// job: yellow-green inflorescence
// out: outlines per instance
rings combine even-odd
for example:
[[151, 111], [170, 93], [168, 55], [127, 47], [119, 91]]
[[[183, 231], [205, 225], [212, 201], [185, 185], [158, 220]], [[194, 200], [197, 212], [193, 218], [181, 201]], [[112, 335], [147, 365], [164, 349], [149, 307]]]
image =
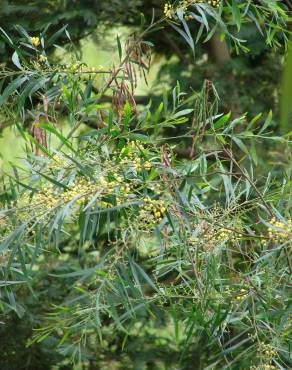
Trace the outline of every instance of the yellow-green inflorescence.
[[[180, 9], [185, 13], [187, 12], [189, 7], [196, 4], [203, 3], [207, 4], [215, 8], [219, 7], [220, 3], [220, 0], [184, 0], [179, 2], [179, 4], [175, 7], [169, 2], [165, 3], [164, 8], [164, 14], [166, 18], [170, 19], [174, 18], [177, 10]], [[193, 15], [185, 14], [185, 20], [189, 20], [193, 19]]]
[[144, 199], [144, 203], [140, 210], [139, 217], [140, 221], [145, 225], [143, 226], [151, 226], [153, 225], [161, 222], [164, 216], [167, 209], [165, 202], [161, 199], [154, 200], [149, 197], [145, 197]]
[[164, 13], [165, 17], [170, 19], [172, 18], [174, 14], [174, 10], [173, 6], [169, 3], [165, 3], [164, 8]]
[[101, 65], [100, 65], [96, 67], [90, 67], [86, 65], [80, 61], [75, 61], [70, 64], [66, 65], [66, 70], [73, 73], [100, 73], [105, 71], [105, 67]]
[[277, 357], [277, 352], [272, 345], [268, 343], [260, 342], [258, 346], [258, 348], [257, 353], [258, 357], [263, 358], [268, 362], [272, 360], [276, 355]]
[[247, 290], [243, 288], [242, 289], [241, 288], [239, 292], [235, 297], [236, 301], [240, 302], [244, 300], [248, 297], [248, 290]]
[[281, 221], [276, 220], [276, 218], [272, 218], [269, 223], [271, 225], [268, 229], [268, 235], [269, 239], [273, 242], [283, 242], [287, 241], [292, 240], [292, 220], [289, 220], [285, 223]]
[[268, 343], [260, 342], [258, 345], [257, 352], [257, 356], [262, 363], [260, 365], [254, 366], [251, 367], [250, 370], [273, 370], [278, 368], [271, 364], [273, 360], [277, 355], [277, 352], [272, 344]]
[[59, 155], [54, 155], [50, 161], [48, 165], [49, 169], [58, 169], [67, 168], [69, 166], [69, 162], [65, 159], [63, 158]]
[[149, 160], [145, 159], [143, 154], [144, 154], [145, 149], [143, 145], [139, 143], [131, 142], [121, 151], [119, 162], [120, 166], [125, 166], [125, 165], [133, 169], [137, 172], [139, 172], [143, 170], [149, 170], [152, 168], [152, 164]]
[[195, 249], [199, 247], [201, 251], [208, 255], [214, 252], [224, 244], [227, 242], [234, 243], [240, 239], [240, 235], [241, 229], [240, 225], [236, 225], [231, 227], [227, 226], [221, 226], [214, 224], [210, 222], [203, 222], [202, 225], [194, 225], [194, 231], [193, 235], [188, 238], [188, 243], [191, 250]]
[[253, 366], [249, 369], [252, 370], [277, 370], [278, 368], [271, 364], [262, 364], [257, 366]]
[[99, 193], [97, 200], [100, 204], [100, 206], [107, 207], [109, 206], [108, 202], [104, 201], [102, 197], [113, 195], [117, 189], [118, 191], [119, 197], [119, 202], [127, 197], [131, 189], [129, 185], [122, 183], [122, 178], [118, 176], [112, 180], [101, 175], [96, 181], [91, 180], [85, 177], [77, 177], [74, 182], [69, 185], [64, 191], [59, 191], [50, 186], [43, 187], [41, 191], [36, 194], [30, 202], [31, 205], [38, 206], [48, 209], [54, 208], [65, 203], [75, 200], [76, 205], [82, 204], [89, 199], [89, 197], [97, 193]]
[[45, 55], [41, 54], [40, 54], [38, 58], [38, 62], [41, 63], [45, 63], [47, 61], [47, 57]]
[[137, 201], [144, 199], [144, 203], [139, 210], [133, 212], [129, 212], [127, 218], [138, 216], [140, 220], [145, 220], [144, 224], [153, 225], [161, 221], [166, 210], [164, 203], [160, 200], [148, 198], [141, 194], [144, 192], [153, 198], [160, 197], [162, 188], [161, 184], [157, 184], [154, 179], [157, 175], [157, 171], [151, 172], [154, 165], [151, 160], [157, 157], [157, 153], [150, 151], [141, 144], [137, 142], [129, 141], [127, 145], [120, 151], [108, 158], [100, 158], [100, 161], [93, 161], [96, 168], [91, 177], [79, 175], [75, 174], [67, 180], [66, 172], [71, 170], [72, 164], [69, 160], [58, 154], [52, 157], [48, 162], [48, 169], [54, 173], [54, 177], [59, 171], [58, 180], [60, 186], [51, 183], [42, 185], [37, 192], [33, 194], [25, 193], [22, 200], [24, 205], [24, 209], [33, 208], [36, 215], [41, 218], [49, 211], [71, 202], [71, 208], [82, 205], [88, 206], [92, 209], [99, 208], [111, 208], [116, 206], [131, 207], [134, 200], [134, 210], [137, 206]]
[[35, 47], [38, 47], [40, 45], [40, 41], [41, 42], [39, 37], [30, 37], [31, 44]]

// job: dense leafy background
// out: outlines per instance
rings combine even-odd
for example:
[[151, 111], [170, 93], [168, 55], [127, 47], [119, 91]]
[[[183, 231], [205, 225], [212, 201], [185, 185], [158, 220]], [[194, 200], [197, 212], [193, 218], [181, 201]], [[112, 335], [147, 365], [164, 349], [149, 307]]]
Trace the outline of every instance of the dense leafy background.
[[[13, 163], [1, 178], [0, 245], [0, 322], [0, 369], [287, 369], [291, 367], [291, 299], [290, 295], [292, 222], [291, 217], [291, 135], [287, 132], [289, 117], [284, 102], [284, 136], [280, 136], [279, 122], [280, 76], [288, 43], [289, 1], [222, 1], [212, 7], [204, 2], [194, 2], [186, 9], [185, 2], [176, 2], [164, 12], [164, 1], [112, 1], [31, 1], [26, 4], [16, 1], [5, 1], [1, 9], [0, 78], [0, 127], [6, 136], [9, 129], [22, 138], [24, 158]], [[92, 40], [101, 48], [107, 48], [109, 60], [101, 67], [98, 57], [93, 67], [81, 59], [84, 42], [93, 46]], [[157, 69], [155, 76], [149, 74], [149, 67]]]

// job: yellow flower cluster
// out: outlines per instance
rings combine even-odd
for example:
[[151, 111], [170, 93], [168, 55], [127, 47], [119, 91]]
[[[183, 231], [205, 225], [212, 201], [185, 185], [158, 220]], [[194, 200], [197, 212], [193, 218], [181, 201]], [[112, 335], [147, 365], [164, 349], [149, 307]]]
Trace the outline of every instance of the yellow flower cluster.
[[172, 18], [174, 14], [174, 10], [172, 5], [169, 3], [165, 3], [164, 8], [164, 13], [165, 17], [170, 19]]
[[148, 170], [149, 170], [153, 167], [152, 166], [151, 162], [147, 161], [143, 162], [144, 161], [140, 158], [135, 158], [131, 160], [130, 161], [126, 159], [127, 160], [123, 159], [121, 162], [121, 164], [127, 164], [131, 167], [137, 172], [139, 172], [143, 170], [143, 169]]
[[[85, 177], [78, 176], [63, 189], [57, 186], [48, 186], [40, 187], [38, 192], [31, 197], [27, 192], [23, 197], [23, 202], [28, 206], [34, 207], [37, 212], [50, 210], [70, 202], [78, 205], [88, 201], [94, 196], [94, 203], [99, 206], [107, 208], [127, 203], [129, 200], [137, 197], [137, 191], [141, 191], [144, 186], [140, 179], [133, 172], [128, 170], [134, 169], [135, 171], [150, 170], [153, 164], [146, 157], [146, 150], [142, 144], [131, 141], [118, 155], [102, 162], [97, 168], [93, 175], [96, 180], [92, 180]], [[161, 220], [165, 211], [165, 207], [156, 200], [149, 204], [146, 199], [144, 212], [149, 213], [149, 223], [155, 223]], [[49, 169], [63, 169], [70, 167], [70, 162], [65, 159], [60, 155], [54, 155], [47, 165]], [[161, 185], [153, 182], [149, 180], [148, 189], [156, 195], [161, 194]], [[94, 207], [93, 202], [90, 206]]]
[[[103, 195], [115, 195], [117, 205], [119, 205], [127, 201], [128, 197], [132, 190], [131, 185], [131, 183], [126, 183], [124, 179], [117, 173], [113, 175], [113, 179], [110, 179], [103, 176], [100, 177], [98, 181], [100, 185], [103, 189]], [[107, 208], [109, 205], [109, 203], [107, 203]]]
[[240, 294], [235, 297], [236, 300], [238, 301], [242, 301], [246, 298], [248, 297], [248, 291], [245, 289], [240, 289]]
[[31, 37], [30, 39], [31, 43], [34, 47], [38, 47], [40, 44], [40, 38], [38, 37]]
[[61, 194], [61, 197], [62, 201], [66, 203], [70, 201], [75, 198], [77, 198], [76, 201], [77, 204], [82, 204], [89, 194], [93, 193], [97, 191], [97, 185], [90, 182], [88, 179], [84, 178], [78, 178], [76, 182], [67, 190]]
[[54, 155], [51, 160], [48, 166], [51, 169], [56, 169], [65, 168], [69, 165], [68, 161], [64, 159], [58, 155]]
[[116, 200], [117, 204], [118, 205], [122, 204], [124, 201], [128, 199], [128, 195], [130, 194], [131, 190], [131, 188], [129, 184], [124, 184], [120, 186], [120, 194], [116, 196]]
[[[190, 6], [195, 4], [198, 3], [205, 3], [215, 8], [219, 7], [220, 3], [220, 0], [183, 0], [178, 4], [177, 9], [180, 9], [184, 12], [186, 12]], [[173, 5], [168, 2], [164, 4], [164, 13], [165, 17], [171, 19], [174, 17], [176, 9], [174, 9]], [[193, 19], [193, 15], [186, 15], [184, 19], [189, 20]]]
[[273, 366], [275, 365], [267, 364], [262, 364], [258, 366], [253, 366], [249, 369], [252, 370], [277, 370], [277, 367]]
[[50, 209], [55, 207], [59, 204], [59, 199], [58, 195], [54, 192], [52, 186], [47, 186], [49, 187], [44, 187], [40, 192], [35, 195], [33, 199], [30, 203], [33, 207], [36, 206], [44, 206], [44, 208]]
[[234, 241], [236, 237], [235, 236], [232, 230], [220, 228], [219, 230], [214, 229], [213, 231], [212, 227], [204, 237], [204, 248], [206, 252], [210, 252], [212, 250], [217, 246], [222, 243], [226, 241]]
[[100, 65], [97, 67], [89, 67], [85, 65], [83, 65], [80, 61], [76, 61], [75, 63], [70, 64], [66, 66], [66, 69], [73, 73], [79, 72], [82, 73], [93, 73], [102, 72], [105, 70], [104, 66]]
[[90, 193], [91, 194], [97, 191], [98, 187], [96, 184], [94, 184], [85, 178], [78, 178], [75, 183], [71, 185], [68, 189], [63, 192], [54, 191], [52, 186], [48, 186], [43, 188], [40, 192], [35, 195], [33, 199], [30, 203], [33, 206], [42, 206], [43, 208], [50, 209], [54, 208], [59, 205], [70, 201], [76, 197], [76, 203], [79, 204], [83, 203]]
[[218, 234], [214, 236], [215, 240], [219, 242], [227, 240], [230, 240], [233, 234], [233, 231], [229, 229], [221, 229], [218, 233]]
[[45, 55], [41, 54], [40, 56], [39, 54], [38, 61], [41, 63], [45, 63], [47, 61], [47, 57]]
[[193, 250], [196, 245], [200, 246], [202, 251], [207, 255], [218, 248], [225, 242], [233, 243], [240, 238], [238, 237], [237, 230], [241, 229], [240, 225], [236, 225], [236, 231], [226, 228], [216, 225], [216, 221], [218, 217], [222, 217], [222, 214], [217, 215], [218, 210], [214, 208], [214, 212], [213, 214], [214, 220], [204, 221], [201, 226], [194, 224], [192, 225], [196, 230], [197, 234], [196, 236], [192, 236], [187, 239], [187, 243], [189, 244], [191, 250]]
[[105, 69], [105, 67], [101, 65], [97, 66], [99, 67], [91, 67], [83, 66], [81, 70], [82, 72], [87, 73], [92, 73], [103, 72]]
[[258, 356], [262, 358], [263, 356], [265, 359], [265, 360], [269, 361], [278, 354], [277, 353], [277, 352], [271, 344], [267, 344], [262, 342], [259, 344], [257, 352], [258, 352]]
[[220, 0], [185, 0], [183, 1], [182, 2], [183, 6], [187, 8], [189, 6], [198, 3], [205, 3], [213, 7], [218, 7], [220, 4]]
[[280, 241], [284, 241], [288, 240], [292, 238], [292, 220], [288, 220], [286, 224], [280, 221], [278, 221], [274, 218], [273, 217], [270, 221], [271, 228], [270, 226], [268, 229], [268, 235], [270, 239], [274, 242]]
[[144, 204], [140, 211], [139, 218], [145, 223], [149, 225], [153, 225], [157, 223], [162, 221], [163, 218], [166, 211], [165, 202], [161, 200], [154, 200], [149, 197], [145, 197], [147, 198], [144, 198]]
[[220, 3], [220, 0], [209, 0], [205, 2], [207, 3], [211, 6], [217, 8], [215, 7], [219, 7]]
[[103, 189], [106, 194], [109, 195], [113, 194], [116, 186], [117, 185], [116, 182], [112, 181], [111, 181], [107, 178], [103, 177], [105, 176], [100, 176], [98, 180], [98, 181], [100, 185]]
[[198, 237], [193, 236], [188, 239], [188, 244], [193, 247], [197, 245], [199, 242], [199, 241]]
[[141, 144], [133, 142], [130, 142], [128, 146], [124, 148], [121, 152], [122, 160], [121, 158], [120, 165], [122, 166], [127, 165], [134, 169], [137, 172], [139, 172], [145, 169], [145, 170], [149, 170], [152, 168], [152, 164], [150, 161], [146, 160], [146, 162], [142, 157], [141, 159], [141, 155], [143, 152], [144, 148]]
[[78, 61], [74, 63], [72, 63], [72, 64], [68, 66], [68, 69], [73, 73], [77, 72], [81, 67], [81, 63], [82, 62]]
[[186, 19], [188, 21], [193, 19], [193, 16], [191, 15], [185, 15], [184, 19], [185, 17], [185, 21]]
[[121, 151], [121, 155], [127, 154], [129, 156], [137, 155], [138, 152], [142, 153], [145, 149], [143, 145], [141, 143], [133, 141], [130, 141], [127, 146], [124, 147]]

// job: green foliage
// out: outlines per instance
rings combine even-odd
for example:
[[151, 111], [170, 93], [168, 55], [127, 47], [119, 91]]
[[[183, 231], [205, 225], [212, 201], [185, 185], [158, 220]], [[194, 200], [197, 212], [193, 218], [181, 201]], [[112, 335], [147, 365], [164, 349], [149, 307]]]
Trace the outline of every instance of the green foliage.
[[[148, 23], [152, 16], [152, 10], [159, 18], [163, 13], [164, 1], [154, 1], [132, 0], [127, 2], [118, 0], [104, 1], [68, 1], [34, 0], [26, 4], [18, 0], [9, 1], [5, 0], [0, 11], [1, 27], [7, 31], [12, 32], [15, 24], [20, 24], [30, 33], [35, 33], [51, 24], [47, 31], [50, 35], [68, 23], [72, 39], [76, 41], [95, 30], [97, 26], [104, 25], [111, 26], [115, 24], [140, 25], [140, 13], [144, 14]], [[247, 48], [243, 45], [248, 40], [239, 33], [244, 29], [244, 25], [248, 23], [255, 24], [259, 32], [269, 45], [280, 46], [280, 41], [282, 37], [286, 38], [286, 25], [288, 19], [289, 2], [283, 1], [265, 0], [260, 2], [242, 1], [235, 0], [229, 1], [218, 1], [218, 8], [209, 6], [206, 1], [175, 1], [171, 9], [170, 15], [173, 16], [172, 22], [181, 16], [188, 3], [187, 21], [195, 21], [199, 23], [196, 39], [203, 37], [209, 39], [215, 31], [221, 32], [240, 48]], [[181, 32], [191, 45], [189, 26], [182, 17], [183, 22]], [[1, 47], [3, 60], [7, 60], [6, 46], [2, 42]], [[19, 38], [18, 34], [13, 34], [15, 38]], [[66, 41], [66, 37], [61, 40]]]
[[[209, 1], [179, 1], [165, 9], [165, 15], [169, 20], [174, 28], [182, 35], [194, 52], [194, 42], [187, 21], [192, 20], [199, 22], [200, 27], [196, 35], [196, 42], [204, 35], [204, 42], [208, 41], [216, 31], [222, 32], [223, 36], [227, 38], [234, 46], [237, 52], [241, 49], [248, 52], [248, 48], [243, 44], [247, 41], [240, 38], [240, 34], [236, 36], [241, 30], [243, 23], [254, 23], [265, 38], [268, 45], [281, 46], [273, 29], [277, 28], [278, 32], [278, 36], [286, 38], [286, 22], [288, 21], [287, 6], [276, 1], [264, 1], [259, 4], [257, 2], [243, 1]], [[182, 24], [181, 29], [174, 24], [179, 20]]]
[[282, 126], [283, 130], [288, 131], [291, 127], [292, 126], [288, 124], [292, 121], [288, 118], [290, 118], [291, 108], [292, 85], [292, 49], [290, 46], [290, 50], [287, 57], [286, 65], [283, 76], [282, 91], [282, 100], [281, 111], [282, 115], [281, 118]]
[[[13, 179], [7, 192], [13, 200], [6, 202], [1, 221], [4, 225], [1, 247], [3, 262], [3, 289], [2, 307], [7, 314], [12, 309], [21, 317], [26, 309], [19, 303], [13, 286], [26, 283], [36, 293], [48, 275], [53, 286], [66, 285], [66, 292], [51, 297], [50, 306], [43, 308], [45, 316], [40, 327], [35, 332], [32, 343], [51, 338], [55, 341], [59, 338], [61, 353], [85, 360], [82, 348], [86, 346], [91, 355], [98, 337], [102, 340], [105, 330], [118, 331], [125, 340], [125, 348], [132, 335], [146, 341], [155, 324], [154, 338], [168, 326], [168, 339], [177, 352], [172, 365], [187, 363], [190, 353], [196, 354], [199, 369], [210, 365], [225, 368], [235, 363], [250, 367], [255, 359], [286, 365], [289, 306], [288, 280], [289, 276], [288, 251], [292, 234], [290, 215], [291, 182], [283, 183], [275, 177], [270, 183], [263, 176], [272, 177], [271, 173], [261, 173], [261, 180], [254, 180], [252, 173], [241, 167], [231, 153], [232, 142], [240, 148], [248, 169], [254, 159], [254, 143], [263, 140], [280, 140], [287, 145], [284, 139], [274, 137], [261, 130], [234, 132], [236, 125], [243, 123], [245, 118], [230, 121], [230, 116], [223, 116], [216, 120], [209, 116], [205, 128], [201, 122], [198, 138], [204, 133], [204, 143], [197, 142], [198, 157], [189, 163], [176, 159], [170, 148], [161, 145], [164, 141], [161, 136], [151, 145], [147, 132], [152, 129], [152, 113], [147, 109], [136, 116], [128, 133], [116, 120], [102, 133], [95, 131], [81, 136], [80, 150], [69, 153], [59, 152], [51, 158], [32, 157], [33, 165], [27, 174], [26, 187], [17, 191], [18, 181]], [[180, 124], [180, 118], [189, 113], [181, 107], [165, 119], [160, 118], [160, 129], [171, 124]], [[269, 344], [274, 349], [271, 356], [259, 354], [260, 348]], [[136, 332], [139, 325], [145, 326], [145, 332]], [[220, 160], [220, 153], [225, 153], [229, 156]], [[199, 350], [202, 346], [207, 349], [199, 356]], [[216, 158], [213, 163], [208, 159], [211, 154]], [[280, 220], [277, 224], [272, 214]], [[206, 153], [207, 147], [214, 148]], [[175, 106], [178, 98], [175, 94]]]
[[[16, 28], [21, 38], [11, 38], [10, 33], [2, 29], [3, 40], [9, 45], [13, 67], [1, 70], [0, 114], [14, 121], [27, 144], [27, 157], [22, 168], [16, 167], [2, 179], [0, 223], [1, 322], [24, 326], [25, 335], [18, 337], [21, 345], [44, 354], [43, 360], [29, 352], [26, 368], [44, 367], [62, 369], [124, 368], [141, 369], [284, 369], [291, 367], [291, 299], [290, 295], [292, 222], [291, 217], [291, 140], [274, 133], [273, 113], [258, 113], [251, 121], [246, 114], [220, 113], [217, 89], [207, 79], [200, 90], [185, 90], [178, 80], [173, 89], [159, 90], [158, 102], [138, 105], [135, 98], [139, 74], [146, 79], [151, 63], [151, 43], [148, 38], [169, 24], [195, 51], [195, 41], [190, 39], [191, 32], [185, 17], [194, 16], [210, 38], [218, 26], [238, 50], [244, 46], [234, 32], [241, 30], [241, 21], [264, 22], [266, 43], [276, 46], [285, 45], [285, 21], [287, 16], [279, 2], [265, 1], [260, 3], [225, 1], [216, 8], [201, 1], [186, 8], [181, 1], [166, 9], [166, 17], [145, 21], [145, 29], [131, 34], [124, 44], [117, 38], [118, 64], [109, 68], [89, 68], [73, 53], [71, 64], [56, 63], [49, 50], [57, 41], [72, 38], [64, 27], [48, 36], [45, 31], [33, 36], [20, 26]], [[0, 357], [1, 368], [7, 369], [15, 347], [14, 343]], [[65, 136], [59, 123], [65, 117], [71, 131]], [[57, 146], [50, 145], [53, 137], [59, 142]], [[29, 131], [26, 125], [30, 118], [33, 122]], [[272, 33], [275, 25], [280, 34]], [[9, 331], [9, 326], [0, 329]]]
[[[23, 37], [15, 29], [15, 25], [19, 25], [25, 28], [27, 32], [33, 36], [38, 36], [40, 31], [46, 28], [46, 32], [48, 37], [60, 29], [65, 25], [69, 26], [71, 37], [74, 43], [78, 41], [89, 34], [95, 31], [97, 26], [101, 24], [108, 23], [112, 25], [115, 23], [122, 23], [132, 19], [132, 15], [137, 13], [137, 7], [140, 3], [139, 0], [128, 0], [127, 2], [119, 0], [106, 1], [92, 0], [88, 1], [80, 0], [75, 1], [51, 0], [39, 1], [41, 0], [33, 0], [25, 3], [19, 0], [3, 0], [1, 4], [0, 16], [1, 22], [1, 27], [9, 33], [14, 41]], [[6, 62], [9, 51], [9, 46], [2, 41], [0, 44], [0, 62]], [[59, 43], [69, 42], [66, 35], [62, 35]]]
[[[183, 89], [188, 91], [190, 78], [197, 76], [191, 84], [198, 90], [206, 76], [215, 82], [221, 98], [221, 109], [227, 111], [231, 108], [240, 115], [250, 110], [250, 105], [254, 106], [254, 100], [260, 94], [252, 94], [256, 90], [249, 85], [256, 83], [252, 74], [254, 69], [259, 78], [264, 80], [261, 96], [265, 97], [257, 111], [275, 109], [275, 102], [278, 98], [278, 80], [282, 63], [280, 55], [286, 47], [289, 33], [287, 29], [289, 2], [267, 0], [259, 2], [243, 1], [221, 1], [218, 8], [210, 6], [203, 2], [192, 2], [185, 12], [183, 2], [175, 2], [173, 6], [176, 12], [173, 18], [167, 21], [179, 31], [169, 33], [163, 24], [159, 32], [153, 32], [147, 37], [155, 46], [156, 51], [163, 54], [171, 64], [162, 69], [162, 78], [172, 85], [176, 83], [180, 69], [180, 81]], [[164, 1], [92, 1], [88, 2], [80, 1], [69, 2], [59, 1], [32, 1], [27, 5], [15, 0], [4, 3], [0, 10], [1, 26], [13, 43], [7, 42], [7, 37], [1, 31], [0, 52], [0, 63], [5, 66], [14, 69], [18, 63], [17, 58], [22, 58], [17, 54], [28, 53], [28, 36], [44, 37], [45, 57], [52, 57], [56, 41], [60, 45], [69, 45], [73, 48], [72, 41], [76, 43], [87, 35], [94, 35], [94, 40], [102, 44], [106, 30], [120, 25], [133, 26], [136, 31], [143, 25], [151, 22], [153, 12], [156, 17], [163, 14]], [[236, 68], [223, 51], [227, 44], [231, 55], [242, 51], [249, 52], [249, 57], [242, 55], [236, 59]], [[213, 44], [214, 34], [222, 39], [223, 43], [217, 45]], [[45, 91], [45, 78], [38, 77], [37, 81]], [[194, 61], [190, 46], [196, 49], [196, 60]], [[226, 66], [223, 70], [220, 62], [222, 58]], [[271, 46], [277, 50], [277, 55], [271, 52]], [[22, 86], [26, 86], [26, 81], [18, 81]], [[269, 71], [271, 78], [267, 78], [265, 71]], [[159, 96], [154, 96], [154, 101], [159, 102]], [[230, 101], [236, 95], [237, 103]], [[231, 73], [233, 78], [224, 78]], [[177, 14], [183, 17], [181, 22]], [[28, 32], [24, 36], [23, 28]], [[7, 121], [0, 129], [7, 126]], [[265, 69], [260, 68], [265, 63]], [[7, 79], [3, 83], [6, 87]], [[277, 118], [277, 109], [274, 114]], [[247, 95], [252, 97], [247, 100]], [[188, 68], [182, 68], [187, 64]]]

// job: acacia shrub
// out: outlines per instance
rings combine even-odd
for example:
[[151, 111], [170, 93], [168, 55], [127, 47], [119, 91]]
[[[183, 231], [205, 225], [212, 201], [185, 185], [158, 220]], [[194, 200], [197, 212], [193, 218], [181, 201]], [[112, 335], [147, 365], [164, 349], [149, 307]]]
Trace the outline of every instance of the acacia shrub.
[[[258, 126], [259, 115], [249, 121], [246, 115], [236, 117], [218, 112], [218, 95], [212, 83], [206, 80], [201, 91], [189, 93], [182, 90], [179, 81], [170, 93], [165, 89], [156, 108], [150, 103], [140, 107], [135, 100], [138, 72], [146, 77], [151, 63], [151, 44], [143, 38], [166, 21], [160, 19], [151, 24], [141, 35], [132, 34], [123, 46], [117, 38], [117, 52], [121, 63], [109, 69], [91, 69], [73, 56], [71, 65], [54, 64], [45, 53], [45, 42], [37, 36], [31, 37], [22, 30], [28, 51], [17, 48], [11, 57], [18, 71], [3, 70], [3, 75], [8, 82], [1, 96], [2, 114], [14, 119], [20, 132], [29, 144], [24, 168], [13, 167], [13, 175], [6, 175], [3, 181], [1, 219], [1, 310], [4, 323], [15, 316], [24, 321], [32, 314], [33, 335], [29, 330], [25, 342], [29, 348], [51, 348], [52, 360], [58, 367], [148, 368], [247, 369], [281, 369], [290, 367], [289, 350], [290, 300], [289, 291], [291, 236], [291, 182], [289, 168], [291, 160], [291, 144], [288, 137], [277, 137], [272, 130], [272, 113], [266, 114], [264, 125]], [[287, 157], [281, 166], [275, 164], [269, 153], [257, 152], [259, 142], [273, 149], [274, 158]], [[187, 128], [175, 139], [181, 147], [171, 143], [166, 131], [183, 125]], [[71, 130], [66, 137], [58, 123], [62, 116], [66, 117]], [[22, 124], [28, 114], [34, 121], [29, 133]], [[96, 79], [103, 87], [94, 94], [93, 85]], [[181, 158], [179, 149], [187, 149], [188, 159]], [[50, 145], [52, 136], [59, 141], [57, 148]], [[103, 98], [110, 90], [111, 102], [104, 102]], [[38, 92], [38, 105], [34, 104], [32, 97]], [[93, 127], [84, 130], [84, 122]]]

